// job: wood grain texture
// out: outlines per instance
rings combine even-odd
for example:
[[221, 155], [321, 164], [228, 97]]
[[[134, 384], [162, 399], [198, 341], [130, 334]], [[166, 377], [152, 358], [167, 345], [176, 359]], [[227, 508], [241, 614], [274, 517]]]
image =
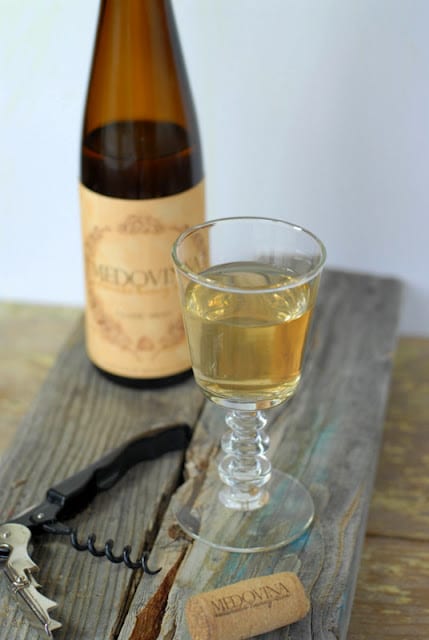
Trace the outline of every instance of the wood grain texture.
[[[168, 503], [181, 476], [182, 456], [176, 453], [135, 468], [112, 490], [97, 497], [89, 509], [76, 518], [81, 532], [96, 531], [100, 540], [114, 538], [119, 546], [134, 541], [135, 554], [155, 538], [149, 564], [164, 567], [156, 577], [133, 575], [126, 569], [72, 550], [66, 541], [47, 537], [36, 543], [33, 557], [41, 567], [40, 581], [44, 592], [61, 604], [56, 616], [65, 623], [56, 638], [121, 639], [188, 639], [182, 608], [188, 595], [248, 577], [278, 571], [297, 570], [311, 598], [312, 613], [296, 625], [265, 635], [267, 639], [345, 638], [353, 596], [379, 448], [396, 331], [399, 302], [399, 284], [393, 280], [328, 271], [324, 277], [304, 375], [299, 392], [288, 406], [271, 414], [271, 433], [274, 464], [301, 477], [310, 489], [316, 502], [317, 517], [311, 532], [282, 551], [251, 556], [216, 552], [199, 543], [192, 543], [176, 528]], [[92, 461], [107, 450], [140, 431], [174, 419], [196, 424], [194, 441], [188, 453], [187, 471], [192, 478], [200, 470], [211, 472], [224, 417], [221, 409], [205, 403], [192, 381], [162, 391], [138, 392], [117, 387], [95, 373], [84, 354], [82, 326], [78, 326], [55, 364], [5, 457], [0, 472], [0, 510], [3, 518], [41, 498], [44, 488]], [[35, 637], [0, 582], [0, 638], [15, 640]]]
[[414, 541], [411, 546], [408, 540], [373, 537], [369, 536], [363, 554], [363, 559], [349, 632], [347, 640], [398, 640], [427, 639], [429, 635], [429, 546], [427, 542]]
[[429, 342], [413, 338], [403, 338], [401, 350], [397, 354], [394, 365], [389, 407], [386, 418], [383, 449], [383, 456], [380, 462], [368, 525], [369, 534], [429, 540], [429, 401]]
[[53, 365], [59, 349], [63, 344], [82, 311], [71, 307], [47, 307], [39, 305], [27, 305], [16, 303], [1, 303], [0, 308], [0, 454], [9, 446], [18, 424], [23, 418], [28, 410], [31, 399], [36, 395], [49, 370]]
[[429, 340], [402, 337], [395, 359], [381, 457], [368, 522], [367, 534], [350, 624], [349, 640], [385, 640], [389, 639], [406, 640], [413, 638], [429, 638], [429, 495], [428, 484], [429, 438]]

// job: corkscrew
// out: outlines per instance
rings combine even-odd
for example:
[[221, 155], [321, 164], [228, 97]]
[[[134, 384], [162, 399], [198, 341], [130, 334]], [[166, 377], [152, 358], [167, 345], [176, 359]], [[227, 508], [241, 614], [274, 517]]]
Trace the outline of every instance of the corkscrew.
[[32, 619], [41, 625], [48, 636], [52, 638], [52, 632], [61, 627], [60, 623], [50, 617], [50, 611], [57, 606], [55, 602], [47, 598], [38, 590], [39, 586], [33, 575], [39, 568], [29, 557], [28, 547], [32, 536], [44, 533], [69, 536], [72, 547], [79, 551], [87, 551], [97, 557], [104, 557], [112, 563], [123, 563], [132, 570], [142, 569], [146, 573], [152, 576], [161, 570], [148, 568], [148, 553], [144, 552], [136, 562], [131, 559], [131, 546], [125, 546], [121, 554], [117, 556], [113, 551], [114, 543], [111, 539], [106, 541], [103, 547], [97, 547], [95, 534], [89, 535], [85, 542], [79, 542], [76, 528], [65, 525], [62, 521], [72, 517], [84, 509], [98, 493], [109, 489], [133, 466], [139, 462], [154, 459], [168, 452], [186, 448], [190, 441], [191, 429], [187, 424], [177, 424], [155, 429], [129, 441], [86, 468], [47, 490], [45, 499], [41, 504], [31, 507], [15, 517], [0, 525], [0, 565], [3, 569], [12, 590], [25, 603], [27, 612], [32, 614]]
[[162, 569], [151, 570], [148, 566], [147, 561], [149, 553], [146, 550], [137, 561], [132, 561], [130, 556], [132, 550], [130, 544], [124, 547], [121, 555], [116, 555], [113, 553], [114, 541], [111, 539], [107, 540], [102, 548], [95, 547], [96, 538], [96, 534], [92, 533], [87, 537], [86, 542], [82, 543], [78, 541], [77, 529], [65, 526], [61, 523], [55, 523], [53, 524], [45, 523], [42, 527], [45, 532], [54, 535], [65, 535], [69, 536], [72, 547], [78, 551], [87, 551], [95, 557], [105, 557], [111, 562], [115, 564], [123, 563], [130, 569], [134, 570], [141, 569], [146, 573], [150, 575], [154, 575]]

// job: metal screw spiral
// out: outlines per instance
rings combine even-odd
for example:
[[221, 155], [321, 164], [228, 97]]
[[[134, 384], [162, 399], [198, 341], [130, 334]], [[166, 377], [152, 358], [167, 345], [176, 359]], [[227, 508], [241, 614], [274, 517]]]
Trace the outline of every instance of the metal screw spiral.
[[136, 561], [132, 561], [130, 556], [132, 547], [128, 545], [124, 547], [121, 555], [115, 555], [113, 552], [114, 541], [110, 539], [106, 541], [103, 548], [97, 548], [95, 545], [96, 539], [96, 535], [93, 533], [89, 535], [84, 543], [80, 543], [78, 539], [77, 529], [68, 527], [59, 523], [51, 524], [45, 523], [42, 528], [47, 532], [56, 535], [69, 535], [71, 545], [78, 551], [87, 551], [96, 557], [106, 557], [111, 563], [123, 563], [129, 568], [133, 570], [142, 569], [146, 573], [150, 575], [156, 575], [161, 569], [152, 570], [147, 566], [148, 552], [144, 552], [140, 558]]

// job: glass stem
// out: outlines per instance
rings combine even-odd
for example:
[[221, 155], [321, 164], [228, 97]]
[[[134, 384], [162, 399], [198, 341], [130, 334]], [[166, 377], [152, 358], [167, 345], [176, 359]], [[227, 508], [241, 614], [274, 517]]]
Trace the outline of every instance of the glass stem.
[[[224, 434], [221, 439], [221, 445], [224, 452], [228, 454], [232, 452], [232, 443], [234, 438], [233, 429], [236, 413], [236, 411], [231, 410], [227, 415], [225, 421], [229, 428]], [[265, 428], [267, 424], [267, 419], [262, 411], [256, 411], [256, 427], [258, 434], [260, 437], [260, 444], [264, 453], [268, 450], [270, 440]]]
[[261, 508], [268, 500], [269, 496], [265, 487], [271, 476], [271, 464], [265, 453], [268, 447], [269, 441], [264, 429], [266, 422], [265, 416], [259, 411], [232, 410], [227, 416], [226, 421], [232, 432], [222, 440], [222, 446], [226, 454], [220, 462], [218, 468], [221, 479], [225, 484], [218, 497], [224, 505], [234, 510], [251, 510]]

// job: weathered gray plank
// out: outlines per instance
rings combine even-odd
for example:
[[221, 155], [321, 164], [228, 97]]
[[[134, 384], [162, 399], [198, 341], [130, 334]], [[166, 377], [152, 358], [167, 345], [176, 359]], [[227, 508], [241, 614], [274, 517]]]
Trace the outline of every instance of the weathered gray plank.
[[[129, 438], [154, 426], [179, 421], [194, 423], [202, 404], [202, 397], [192, 380], [164, 391], [139, 391], [121, 388], [104, 379], [89, 364], [84, 351], [82, 326], [80, 324], [57, 360], [31, 410], [20, 427], [13, 445], [3, 457], [0, 475], [0, 511], [2, 520], [41, 499], [48, 487], [95, 460], [105, 452]], [[134, 588], [135, 576], [122, 565], [113, 565], [106, 560], [73, 550], [66, 539], [49, 536], [37, 540], [32, 557], [40, 567], [39, 581], [45, 594], [60, 603], [54, 617], [63, 621], [64, 627], [55, 634], [59, 638], [79, 638], [104, 640], [115, 636], [127, 606], [127, 598]], [[104, 494], [99, 495], [89, 508], [76, 518], [81, 538], [95, 531], [100, 544], [112, 537], [115, 541], [114, 551], [119, 552], [125, 544], [133, 544], [133, 560], [155, 534], [166, 503], [181, 474], [182, 453], [171, 453], [156, 461], [138, 465], [116, 486]], [[36, 637], [34, 630], [30, 629], [9, 595], [3, 578], [0, 582], [0, 638], [10, 640]]]
[[[294, 544], [278, 552], [250, 556], [216, 552], [199, 543], [191, 543], [176, 529], [169, 509], [155, 541], [150, 563], [164, 567], [159, 576], [132, 576], [127, 569], [74, 551], [65, 540], [47, 538], [36, 545], [33, 557], [41, 566], [40, 580], [46, 594], [60, 603], [57, 615], [65, 625], [56, 637], [99, 639], [118, 637], [122, 640], [186, 639], [188, 635], [183, 618], [183, 606], [187, 595], [255, 575], [292, 569], [298, 571], [311, 597], [312, 610], [305, 620], [286, 629], [268, 634], [265, 638], [318, 639], [345, 637], [378, 451], [399, 307], [399, 283], [388, 279], [329, 272], [324, 275], [303, 381], [295, 399], [285, 408], [272, 414], [271, 437], [274, 464], [300, 476], [309, 487], [316, 502], [317, 518], [311, 532]], [[28, 416], [24, 421], [0, 471], [0, 519], [40, 499], [45, 488], [92, 461], [107, 450], [144, 429], [177, 419], [195, 424], [202, 405], [202, 397], [192, 381], [167, 390], [146, 392], [122, 389], [101, 378], [89, 364], [84, 354], [82, 327], [78, 328], [62, 353]], [[100, 542], [112, 536], [120, 546], [133, 541], [135, 549], [157, 533], [160, 517], [178, 480], [182, 459], [180, 454], [170, 454], [161, 460], [139, 466], [109, 492], [96, 498], [91, 508], [76, 518], [82, 533], [97, 532]], [[191, 475], [214, 459], [223, 411], [207, 404], [196, 428], [195, 441], [188, 454], [188, 470]], [[0, 639], [20, 640], [34, 637], [0, 580]]]
[[[284, 549], [268, 554], [242, 555], [217, 552], [198, 542], [193, 543], [182, 560], [183, 538], [172, 555], [171, 545], [168, 558], [165, 553], [170, 527], [164, 527], [155, 543], [154, 557], [167, 568], [176, 562], [176, 578], [168, 598], [164, 592], [163, 606], [157, 614], [164, 617], [157, 635], [137, 635], [136, 628], [147, 612], [156, 613], [151, 607], [156, 600], [157, 588], [155, 580], [147, 592], [139, 585], [119, 640], [131, 638], [182, 640], [189, 638], [183, 614], [184, 603], [190, 595], [239, 580], [276, 571], [297, 570], [311, 598], [311, 612], [303, 621], [263, 636], [268, 640], [289, 638], [295, 640], [345, 638], [356, 579], [369, 502], [378, 454], [398, 317], [400, 288], [398, 282], [388, 279], [329, 272], [324, 278], [308, 353], [306, 370], [298, 394], [288, 406], [274, 416], [270, 427], [274, 465], [299, 476], [310, 489], [316, 504], [317, 518], [310, 532]], [[201, 443], [214, 441], [223, 417], [221, 409], [206, 406], [197, 430], [200, 445], [188, 453], [192, 469], [194, 453], [201, 460]]]

